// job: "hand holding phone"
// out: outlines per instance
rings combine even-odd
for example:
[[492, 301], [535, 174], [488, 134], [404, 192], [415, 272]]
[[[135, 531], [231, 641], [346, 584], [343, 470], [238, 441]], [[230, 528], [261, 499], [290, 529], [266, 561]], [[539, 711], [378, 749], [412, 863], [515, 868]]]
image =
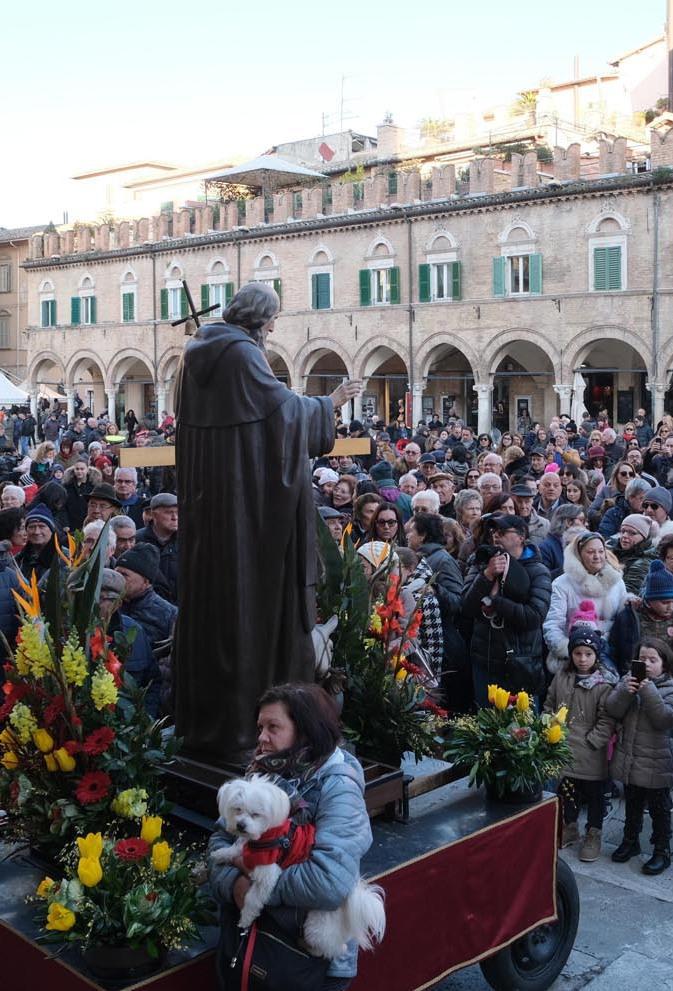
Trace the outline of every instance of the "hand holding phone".
[[647, 671], [645, 662], [640, 660], [633, 660], [631, 663], [631, 668], [630, 672], [632, 677], [636, 679], [640, 684], [647, 676]]

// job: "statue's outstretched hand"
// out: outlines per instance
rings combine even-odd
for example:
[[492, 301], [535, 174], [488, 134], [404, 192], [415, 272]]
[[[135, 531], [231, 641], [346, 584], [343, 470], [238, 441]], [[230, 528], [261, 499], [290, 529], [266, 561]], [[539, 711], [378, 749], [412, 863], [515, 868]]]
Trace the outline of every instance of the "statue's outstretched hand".
[[333, 393], [329, 396], [335, 408], [340, 408], [351, 399], [359, 395], [362, 390], [362, 383], [358, 380], [346, 380], [335, 389]]

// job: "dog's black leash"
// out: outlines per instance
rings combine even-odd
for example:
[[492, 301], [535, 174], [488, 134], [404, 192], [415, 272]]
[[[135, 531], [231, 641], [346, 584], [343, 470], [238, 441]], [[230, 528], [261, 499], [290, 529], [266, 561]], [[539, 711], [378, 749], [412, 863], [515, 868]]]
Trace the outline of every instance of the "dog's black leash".
[[238, 946], [232, 959], [230, 963], [230, 968], [233, 969], [236, 967], [238, 960], [240, 954], [244, 947], [249, 934], [249, 929], [241, 930], [241, 937]]

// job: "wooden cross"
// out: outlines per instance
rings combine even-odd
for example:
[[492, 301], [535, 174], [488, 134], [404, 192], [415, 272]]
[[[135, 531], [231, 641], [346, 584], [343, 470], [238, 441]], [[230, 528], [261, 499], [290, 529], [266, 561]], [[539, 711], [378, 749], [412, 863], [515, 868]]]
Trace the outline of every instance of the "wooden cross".
[[[186, 280], [182, 279], [182, 284], [188, 304], [190, 312], [187, 316], [171, 321], [171, 326], [177, 326], [184, 323], [187, 324], [189, 320], [193, 320], [197, 328], [200, 327], [199, 317], [209, 313], [219, 308], [222, 304], [218, 303], [208, 307], [197, 311], [194, 303]], [[186, 325], [185, 334], [191, 334], [192, 332]]]

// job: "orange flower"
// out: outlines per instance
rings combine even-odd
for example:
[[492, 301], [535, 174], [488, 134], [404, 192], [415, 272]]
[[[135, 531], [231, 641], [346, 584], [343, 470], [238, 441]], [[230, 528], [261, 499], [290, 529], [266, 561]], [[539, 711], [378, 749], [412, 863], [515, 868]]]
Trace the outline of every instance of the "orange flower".
[[17, 603], [30, 618], [37, 618], [41, 610], [37, 578], [35, 570], [33, 570], [30, 582], [26, 581], [18, 571], [17, 574], [21, 588], [25, 593], [26, 599], [13, 590], [12, 593]]
[[101, 628], [99, 626], [90, 637], [90, 647], [92, 659], [97, 660], [103, 653], [107, 642], [104, 634]]

